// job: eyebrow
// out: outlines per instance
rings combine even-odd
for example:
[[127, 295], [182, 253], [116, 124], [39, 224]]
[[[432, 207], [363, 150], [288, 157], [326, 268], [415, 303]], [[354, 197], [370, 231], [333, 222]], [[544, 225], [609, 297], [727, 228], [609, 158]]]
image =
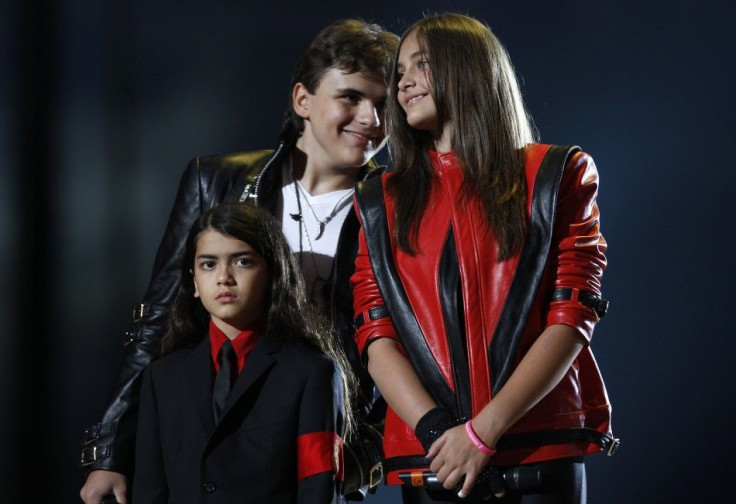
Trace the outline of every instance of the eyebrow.
[[[257, 253], [254, 251], [239, 251], [228, 255], [230, 258], [246, 256], [252, 256]], [[205, 253], [196, 255], [195, 259], [216, 259], [220, 256], [216, 254], [203, 254]]]
[[335, 91], [340, 94], [345, 94], [347, 93], [352, 94], [356, 94], [361, 96], [365, 96], [365, 93], [359, 90], [352, 88], [348, 87], [346, 88], [339, 88]]

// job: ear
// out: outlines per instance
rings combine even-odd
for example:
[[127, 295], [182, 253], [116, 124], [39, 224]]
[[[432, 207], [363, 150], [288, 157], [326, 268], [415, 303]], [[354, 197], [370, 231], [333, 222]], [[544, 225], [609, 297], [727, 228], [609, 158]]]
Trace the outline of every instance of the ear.
[[305, 86], [300, 81], [294, 85], [292, 92], [292, 106], [295, 113], [304, 119], [308, 119], [309, 117], [310, 101], [311, 95]]
[[194, 296], [195, 298], [199, 298], [200, 296], [198, 290], [196, 279], [193, 275], [192, 277], [192, 280], [194, 284]]

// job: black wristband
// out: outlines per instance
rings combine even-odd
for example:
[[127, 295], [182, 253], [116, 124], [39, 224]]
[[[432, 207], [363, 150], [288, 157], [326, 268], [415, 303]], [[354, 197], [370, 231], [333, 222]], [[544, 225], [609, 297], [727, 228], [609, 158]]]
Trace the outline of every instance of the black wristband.
[[427, 453], [433, 442], [441, 436], [448, 429], [455, 426], [457, 422], [450, 412], [440, 407], [436, 407], [428, 412], [419, 419], [415, 428], [415, 434], [417, 438], [422, 445]]

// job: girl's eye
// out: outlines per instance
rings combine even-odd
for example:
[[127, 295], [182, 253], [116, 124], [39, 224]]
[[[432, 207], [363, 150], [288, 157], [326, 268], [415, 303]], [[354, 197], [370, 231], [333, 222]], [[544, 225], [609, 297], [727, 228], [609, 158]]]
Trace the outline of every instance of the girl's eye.
[[425, 70], [429, 68], [429, 61], [425, 59], [421, 60], [420, 60], [417, 65], [420, 69]]
[[253, 264], [251, 260], [246, 258], [241, 258], [236, 261], [236, 263], [237, 265], [242, 266], [249, 266]]
[[200, 264], [200, 268], [204, 270], [209, 270], [213, 268], [214, 268], [214, 262], [212, 261], [202, 261]]

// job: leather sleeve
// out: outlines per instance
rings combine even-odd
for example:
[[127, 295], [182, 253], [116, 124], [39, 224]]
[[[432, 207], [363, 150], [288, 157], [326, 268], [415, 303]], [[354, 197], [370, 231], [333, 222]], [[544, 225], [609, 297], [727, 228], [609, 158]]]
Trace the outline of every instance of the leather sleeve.
[[[599, 179], [595, 164], [591, 156], [579, 151], [568, 160], [558, 192], [558, 206], [552, 248], [550, 252], [552, 279], [554, 288], [568, 288], [588, 291], [598, 296], [601, 294], [601, 278], [607, 263], [605, 255], [607, 244], [600, 232], [600, 213], [596, 201]], [[549, 306], [546, 325], [561, 324], [575, 327], [589, 342], [598, 317], [594, 310], [574, 300], [554, 301]]]
[[337, 503], [339, 499], [340, 482], [343, 474], [343, 449], [344, 421], [343, 382], [342, 373], [337, 365], [330, 359], [325, 357], [320, 359], [305, 384], [300, 406], [297, 436], [297, 455], [298, 503]]
[[125, 344], [123, 357], [111, 395], [105, 407], [100, 423], [92, 427], [103, 434], [96, 438], [87, 434], [83, 440], [83, 456], [97, 452], [96, 460], [84, 465], [87, 470], [104, 469], [122, 473], [131, 477], [142, 370], [151, 362], [160, 356], [160, 343], [165, 330], [167, 312], [180, 278], [180, 265], [187, 234], [192, 224], [203, 211], [201, 182], [199, 162], [196, 158], [188, 166], [181, 179], [178, 191], [163, 238], [158, 249], [149, 285], [142, 301], [145, 308], [145, 314], [134, 322], [126, 334], [128, 338]]
[[[365, 359], [365, 350], [372, 341], [381, 338], [390, 338], [398, 341], [398, 337], [389, 317], [385, 317], [373, 320], [368, 316], [368, 312], [372, 307], [385, 305], [374, 276], [367, 248], [364, 232], [361, 226], [358, 237], [358, 251], [355, 262], [355, 271], [351, 279], [351, 284], [353, 291], [355, 317], [363, 314], [364, 323], [356, 330], [355, 339], [360, 354]], [[356, 205], [356, 214], [361, 217]]]

